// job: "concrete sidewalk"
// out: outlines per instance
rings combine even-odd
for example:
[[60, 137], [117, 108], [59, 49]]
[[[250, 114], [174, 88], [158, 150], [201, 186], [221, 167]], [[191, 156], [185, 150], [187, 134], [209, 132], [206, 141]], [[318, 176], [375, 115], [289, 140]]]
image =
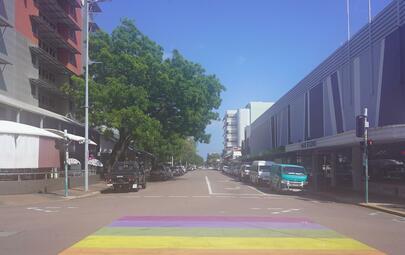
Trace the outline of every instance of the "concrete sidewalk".
[[0, 207], [13, 206], [22, 206], [43, 203], [55, 201], [61, 201], [74, 199], [87, 197], [97, 195], [102, 191], [108, 188], [104, 181], [99, 181], [99, 182], [89, 185], [89, 191], [87, 192], [84, 191], [84, 187], [76, 187], [68, 190], [68, 197], [64, 197], [64, 190], [59, 190], [49, 193], [22, 194], [16, 195], [0, 195]]
[[356, 192], [351, 190], [341, 189], [327, 189], [329, 190], [316, 191], [312, 191], [309, 193], [328, 199], [334, 200], [340, 202], [354, 204], [365, 207], [373, 209], [400, 216], [405, 218], [405, 201], [404, 199], [388, 196], [381, 195], [369, 194], [369, 203], [365, 204], [365, 194], [361, 192]]

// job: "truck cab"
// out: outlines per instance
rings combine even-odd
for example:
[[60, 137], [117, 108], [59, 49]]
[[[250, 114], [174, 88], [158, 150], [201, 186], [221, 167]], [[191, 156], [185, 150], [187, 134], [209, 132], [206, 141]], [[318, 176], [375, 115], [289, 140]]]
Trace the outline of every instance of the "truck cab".
[[145, 172], [142, 166], [141, 166], [135, 161], [118, 161], [113, 166], [112, 172], [107, 176], [106, 180], [108, 186], [113, 188], [113, 190], [125, 190], [129, 191], [133, 190], [137, 190], [141, 188], [146, 188], [146, 183]]

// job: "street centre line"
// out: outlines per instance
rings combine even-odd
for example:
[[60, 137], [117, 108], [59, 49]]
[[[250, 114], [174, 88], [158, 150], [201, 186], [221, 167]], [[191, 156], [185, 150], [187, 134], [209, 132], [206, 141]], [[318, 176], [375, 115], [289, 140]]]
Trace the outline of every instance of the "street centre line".
[[212, 189], [210, 183], [210, 182], [207, 176], [205, 176], [206, 183], [208, 188], [209, 194], [209, 195], [213, 195]]
[[167, 197], [171, 198], [186, 198], [189, 196], [181, 195], [172, 195]]
[[147, 195], [142, 197], [149, 198], [160, 198], [163, 196], [151, 195]]
[[208, 198], [211, 196], [203, 195], [201, 196], [192, 196], [192, 198]]

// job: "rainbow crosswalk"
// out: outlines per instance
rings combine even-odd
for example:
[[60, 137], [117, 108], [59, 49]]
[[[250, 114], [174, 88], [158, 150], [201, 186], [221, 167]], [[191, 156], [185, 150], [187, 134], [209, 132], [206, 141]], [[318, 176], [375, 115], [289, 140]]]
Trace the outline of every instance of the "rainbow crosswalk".
[[347, 254], [358, 255], [377, 255], [382, 253], [364, 244], [341, 235], [320, 225], [303, 218], [275, 217], [246, 217], [204, 216], [125, 216], [87, 237], [60, 254], [67, 255], [114, 254], [173, 255], [247, 255], [255, 254], [260, 255], [279, 254], [288, 255], [293, 254], [316, 255], [320, 254], [335, 255]]

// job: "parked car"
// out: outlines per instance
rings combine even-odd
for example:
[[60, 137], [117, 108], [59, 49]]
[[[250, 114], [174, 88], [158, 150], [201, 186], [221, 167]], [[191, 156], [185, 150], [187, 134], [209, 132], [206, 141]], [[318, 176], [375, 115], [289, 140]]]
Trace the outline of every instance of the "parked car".
[[143, 168], [135, 161], [121, 161], [115, 163], [113, 167], [112, 172], [106, 176], [107, 185], [115, 190], [125, 190], [129, 191], [133, 190], [137, 190], [141, 188], [146, 188], [146, 181], [145, 172]]
[[289, 190], [297, 190], [295, 189], [302, 190], [306, 184], [307, 185], [308, 176], [307, 172], [304, 167], [296, 165], [279, 164], [275, 164], [271, 166], [270, 181], [270, 187], [274, 190], [278, 191]]
[[240, 181], [244, 181], [245, 182], [250, 180], [250, 172], [251, 166], [247, 164], [243, 164], [243, 166], [242, 164], [239, 171], [239, 175]]
[[370, 180], [374, 181], [391, 180], [405, 180], [405, 167], [404, 162], [393, 159], [376, 159], [374, 160], [370, 160], [369, 163], [369, 172]]
[[173, 174], [171, 170], [168, 166], [162, 165], [158, 165], [151, 169], [150, 176], [151, 180], [158, 181], [163, 181], [171, 179], [173, 176]]
[[255, 185], [259, 185], [267, 183], [269, 183], [270, 179], [270, 170], [271, 166], [275, 164], [274, 162], [270, 161], [253, 161], [249, 174], [251, 183]]

